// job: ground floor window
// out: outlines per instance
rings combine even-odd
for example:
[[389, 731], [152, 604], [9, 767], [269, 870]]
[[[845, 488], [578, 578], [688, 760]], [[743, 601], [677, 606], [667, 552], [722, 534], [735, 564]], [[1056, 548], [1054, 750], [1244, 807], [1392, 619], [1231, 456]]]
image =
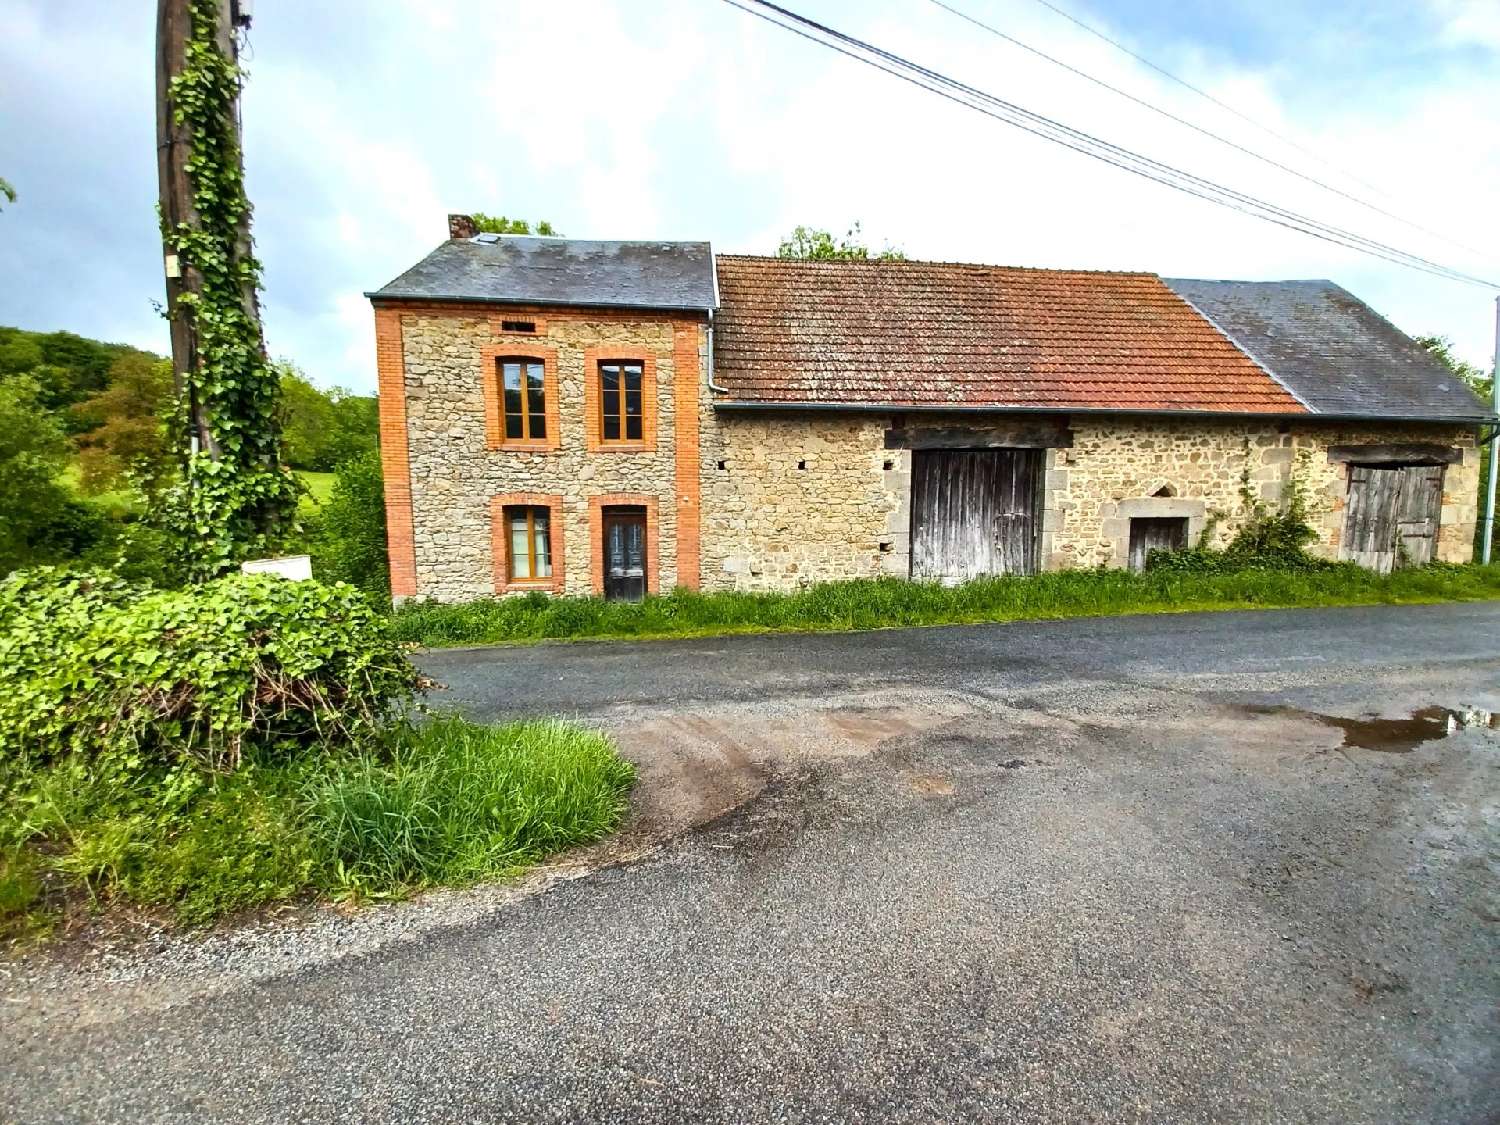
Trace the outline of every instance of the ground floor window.
[[508, 532], [508, 551], [507, 574], [512, 583], [551, 581], [552, 565], [550, 545], [550, 513], [548, 508], [533, 506], [514, 506], [505, 508], [504, 515]]
[[1136, 517], [1130, 519], [1128, 565], [1132, 571], [1145, 571], [1151, 550], [1184, 550], [1188, 544], [1188, 519], [1184, 517]]

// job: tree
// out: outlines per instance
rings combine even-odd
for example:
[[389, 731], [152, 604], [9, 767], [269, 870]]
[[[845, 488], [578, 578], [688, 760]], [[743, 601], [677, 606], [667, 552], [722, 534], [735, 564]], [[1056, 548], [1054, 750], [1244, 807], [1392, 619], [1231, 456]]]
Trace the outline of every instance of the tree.
[[52, 552], [48, 534], [72, 512], [76, 505], [58, 479], [68, 458], [68, 442], [56, 418], [42, 406], [38, 386], [26, 375], [0, 379], [0, 513], [0, 575], [32, 562], [45, 561]]
[[169, 361], [136, 351], [117, 359], [110, 370], [107, 388], [73, 407], [73, 414], [91, 427], [78, 437], [81, 484], [85, 492], [98, 493], [115, 488], [132, 478], [151, 496], [168, 481], [175, 468], [164, 427], [165, 413], [172, 398], [172, 373]]
[[1430, 335], [1415, 338], [1416, 342], [1451, 370], [1488, 405], [1491, 400], [1491, 375], [1473, 364], [1456, 356], [1450, 338]]
[[7, 202], [14, 203], [17, 198], [17, 194], [13, 186], [4, 177], [0, 177], [0, 196], [3, 196]]
[[[778, 247], [777, 258], [811, 260], [868, 260], [872, 256], [868, 248], [860, 242], [861, 226], [856, 221], [843, 239], [837, 240], [828, 231], [799, 225]], [[905, 260], [905, 253], [899, 249], [888, 245], [873, 257], [877, 260]]]
[[284, 412], [283, 423], [283, 453], [287, 464], [297, 469], [326, 472], [335, 470], [340, 462], [378, 448], [378, 402], [373, 396], [359, 396], [339, 387], [324, 391], [313, 384], [292, 364], [284, 361], [277, 365], [281, 373]]
[[[1422, 336], [1415, 338], [1417, 342], [1442, 363], [1475, 392], [1488, 409], [1492, 401], [1492, 375], [1484, 372], [1475, 365], [1458, 357], [1453, 353], [1451, 340], [1441, 336]], [[1483, 543], [1483, 532], [1482, 519], [1489, 475], [1489, 456], [1480, 458], [1480, 473], [1478, 493], [1480, 520], [1476, 525], [1475, 538], [1475, 550], [1480, 553]]]
[[313, 541], [315, 575], [321, 580], [349, 582], [385, 602], [390, 595], [382, 469], [378, 451], [369, 450], [342, 463], [337, 471], [330, 498], [320, 511], [318, 532]]
[[503, 234], [535, 235], [549, 237], [564, 237], [555, 230], [549, 221], [544, 220], [536, 222], [534, 232], [530, 222], [520, 219], [510, 219], [504, 216], [494, 216], [475, 211], [471, 216], [479, 232]]

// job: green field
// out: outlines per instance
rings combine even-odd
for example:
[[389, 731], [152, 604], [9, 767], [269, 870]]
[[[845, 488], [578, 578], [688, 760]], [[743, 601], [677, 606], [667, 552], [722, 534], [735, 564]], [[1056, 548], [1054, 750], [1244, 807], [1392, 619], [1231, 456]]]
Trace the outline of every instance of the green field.
[[296, 470], [297, 474], [308, 488], [309, 492], [302, 502], [303, 509], [315, 509], [327, 503], [331, 495], [335, 474], [330, 472], [319, 472]]

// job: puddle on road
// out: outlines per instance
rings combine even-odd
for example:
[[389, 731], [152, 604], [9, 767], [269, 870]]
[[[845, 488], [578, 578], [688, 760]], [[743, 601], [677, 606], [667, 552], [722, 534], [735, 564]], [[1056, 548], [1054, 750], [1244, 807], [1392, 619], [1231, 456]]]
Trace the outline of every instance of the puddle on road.
[[1284, 705], [1249, 705], [1244, 709], [1255, 714], [1279, 715], [1301, 718], [1340, 730], [1344, 735], [1343, 747], [1352, 747], [1387, 753], [1406, 753], [1426, 742], [1444, 738], [1466, 729], [1500, 729], [1500, 714], [1481, 708], [1453, 708], [1430, 706], [1416, 710], [1404, 718], [1361, 717], [1355, 718], [1324, 714]]

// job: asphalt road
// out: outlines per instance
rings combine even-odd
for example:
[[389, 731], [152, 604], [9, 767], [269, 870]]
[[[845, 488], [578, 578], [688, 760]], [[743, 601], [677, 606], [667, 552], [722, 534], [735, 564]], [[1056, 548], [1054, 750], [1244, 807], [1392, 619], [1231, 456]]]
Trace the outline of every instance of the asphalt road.
[[453, 704], [485, 717], [561, 709], [613, 730], [644, 769], [635, 834], [666, 841], [653, 853], [441, 927], [417, 928], [348, 957], [286, 937], [283, 967], [179, 981], [147, 1003], [135, 989], [20, 973], [0, 990], [0, 1120], [647, 1121], [1159, 1121], [1494, 1122], [1500, 1115], [1500, 733], [1485, 722], [1500, 706], [1500, 604], [1052, 622], [881, 633], [431, 653], [423, 661]]

